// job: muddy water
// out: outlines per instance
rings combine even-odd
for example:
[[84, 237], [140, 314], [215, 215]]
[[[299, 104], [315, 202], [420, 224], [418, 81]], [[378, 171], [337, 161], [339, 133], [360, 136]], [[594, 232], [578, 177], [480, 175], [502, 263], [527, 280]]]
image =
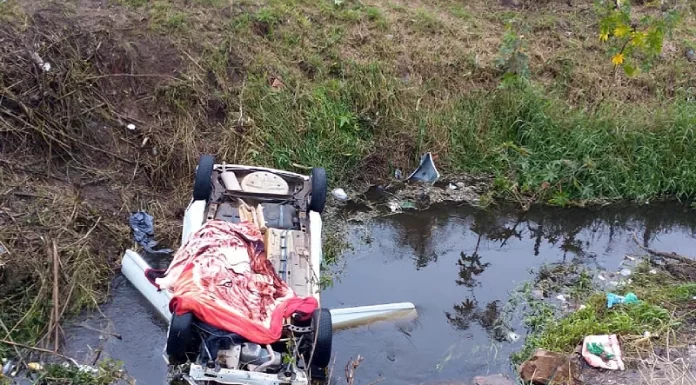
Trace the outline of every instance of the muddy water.
[[[432, 209], [426, 212], [402, 214], [380, 219], [371, 224], [351, 226], [349, 236], [353, 248], [344, 254], [345, 268], [339, 280], [323, 293], [324, 306], [333, 307], [366, 305], [388, 302], [410, 301], [417, 305], [419, 316], [415, 321], [387, 322], [336, 333], [334, 343], [335, 357], [334, 384], [345, 384], [344, 368], [349, 359], [362, 355], [364, 360], [356, 372], [356, 384], [367, 384], [380, 379], [387, 384], [413, 384], [469, 380], [476, 375], [510, 372], [508, 356], [523, 342], [505, 340], [509, 333], [496, 323], [512, 290], [524, 281], [533, 278], [532, 269], [551, 262], [580, 263], [611, 272], [620, 271], [624, 255], [639, 252], [632, 238], [635, 233], [640, 242], [654, 248], [688, 254], [696, 244], [696, 212], [673, 205], [603, 209], [599, 211], [536, 208], [525, 214], [508, 211], [485, 211], [451, 206]], [[164, 384], [166, 369], [161, 356], [165, 335], [165, 326], [130, 284], [118, 277], [114, 283], [112, 301], [103, 307], [103, 313], [79, 320], [94, 328], [105, 329], [120, 335], [121, 339], [79, 327], [69, 328], [68, 352], [85, 363], [95, 357], [95, 350], [102, 350], [101, 357], [108, 356], [124, 361], [126, 370], [140, 384], [155, 385]], [[511, 325], [522, 336], [519, 317], [513, 313]]]

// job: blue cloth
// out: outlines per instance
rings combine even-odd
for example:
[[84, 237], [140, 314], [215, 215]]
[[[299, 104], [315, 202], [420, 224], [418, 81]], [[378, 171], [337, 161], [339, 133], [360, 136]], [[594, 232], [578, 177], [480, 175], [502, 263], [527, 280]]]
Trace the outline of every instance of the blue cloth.
[[638, 298], [635, 294], [631, 292], [626, 294], [625, 296], [621, 296], [613, 293], [607, 293], [607, 307], [611, 309], [614, 305], [621, 304], [635, 304], [639, 302]]
[[153, 248], [160, 243], [153, 239], [154, 235], [154, 220], [152, 216], [142, 211], [132, 213], [129, 219], [129, 223], [133, 231], [134, 240], [148, 252], [158, 254], [170, 254], [173, 250], [167, 248], [156, 250]]

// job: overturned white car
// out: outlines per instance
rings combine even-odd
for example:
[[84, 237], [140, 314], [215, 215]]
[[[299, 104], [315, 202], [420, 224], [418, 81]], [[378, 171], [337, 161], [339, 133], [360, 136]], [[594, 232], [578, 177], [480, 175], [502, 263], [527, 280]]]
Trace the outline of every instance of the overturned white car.
[[316, 168], [307, 176], [274, 169], [236, 165], [216, 164], [213, 157], [205, 155], [199, 159], [191, 202], [185, 212], [181, 246], [166, 270], [152, 270], [135, 251], [127, 250], [122, 261], [122, 272], [169, 322], [165, 358], [169, 365], [171, 380], [192, 384], [276, 384], [299, 385], [325, 380], [332, 352], [333, 330], [397, 315], [415, 316], [414, 304], [404, 303], [331, 310], [321, 307], [320, 294], [322, 213], [326, 202], [327, 179], [324, 169]]

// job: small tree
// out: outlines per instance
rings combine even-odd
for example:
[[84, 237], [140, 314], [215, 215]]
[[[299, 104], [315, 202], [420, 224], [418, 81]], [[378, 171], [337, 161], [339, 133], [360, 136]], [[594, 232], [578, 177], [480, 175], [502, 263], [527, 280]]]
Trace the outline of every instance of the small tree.
[[641, 71], [648, 72], [662, 51], [665, 36], [670, 35], [679, 19], [679, 15], [676, 9], [661, 11], [659, 16], [646, 15], [638, 20], [632, 20], [630, 0], [617, 0], [613, 2], [605, 0], [598, 0], [595, 5], [600, 17], [600, 24], [599, 39], [608, 45], [612, 63], [616, 71], [620, 66], [628, 76], [632, 76]]

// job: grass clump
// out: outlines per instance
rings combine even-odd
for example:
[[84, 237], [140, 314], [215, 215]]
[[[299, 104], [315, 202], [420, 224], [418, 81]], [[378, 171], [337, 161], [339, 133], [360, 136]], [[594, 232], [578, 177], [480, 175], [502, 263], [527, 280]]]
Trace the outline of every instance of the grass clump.
[[107, 359], [101, 361], [97, 367], [92, 370], [82, 370], [75, 366], [70, 365], [48, 364], [45, 368], [38, 376], [34, 383], [46, 385], [59, 385], [63, 384], [78, 385], [107, 385], [112, 384], [117, 380], [122, 377], [122, 363], [114, 360]]
[[649, 264], [645, 263], [639, 266], [633, 274], [631, 283], [617, 292], [622, 295], [633, 291], [641, 301], [637, 304], [628, 304], [614, 305], [611, 309], [607, 308], [606, 292], [594, 292], [579, 299], [584, 307], [561, 317], [551, 305], [531, 298], [525, 320], [529, 333], [522, 349], [513, 355], [513, 361], [519, 363], [526, 359], [538, 348], [564, 353], [572, 353], [586, 335], [618, 334], [622, 342], [624, 354], [629, 357], [636, 351], [645, 332], [649, 332], [659, 342], [670, 336], [679, 335], [684, 318], [690, 316], [688, 302], [692, 300], [696, 288], [694, 284], [679, 282], [663, 270], [655, 274], [650, 272]]

